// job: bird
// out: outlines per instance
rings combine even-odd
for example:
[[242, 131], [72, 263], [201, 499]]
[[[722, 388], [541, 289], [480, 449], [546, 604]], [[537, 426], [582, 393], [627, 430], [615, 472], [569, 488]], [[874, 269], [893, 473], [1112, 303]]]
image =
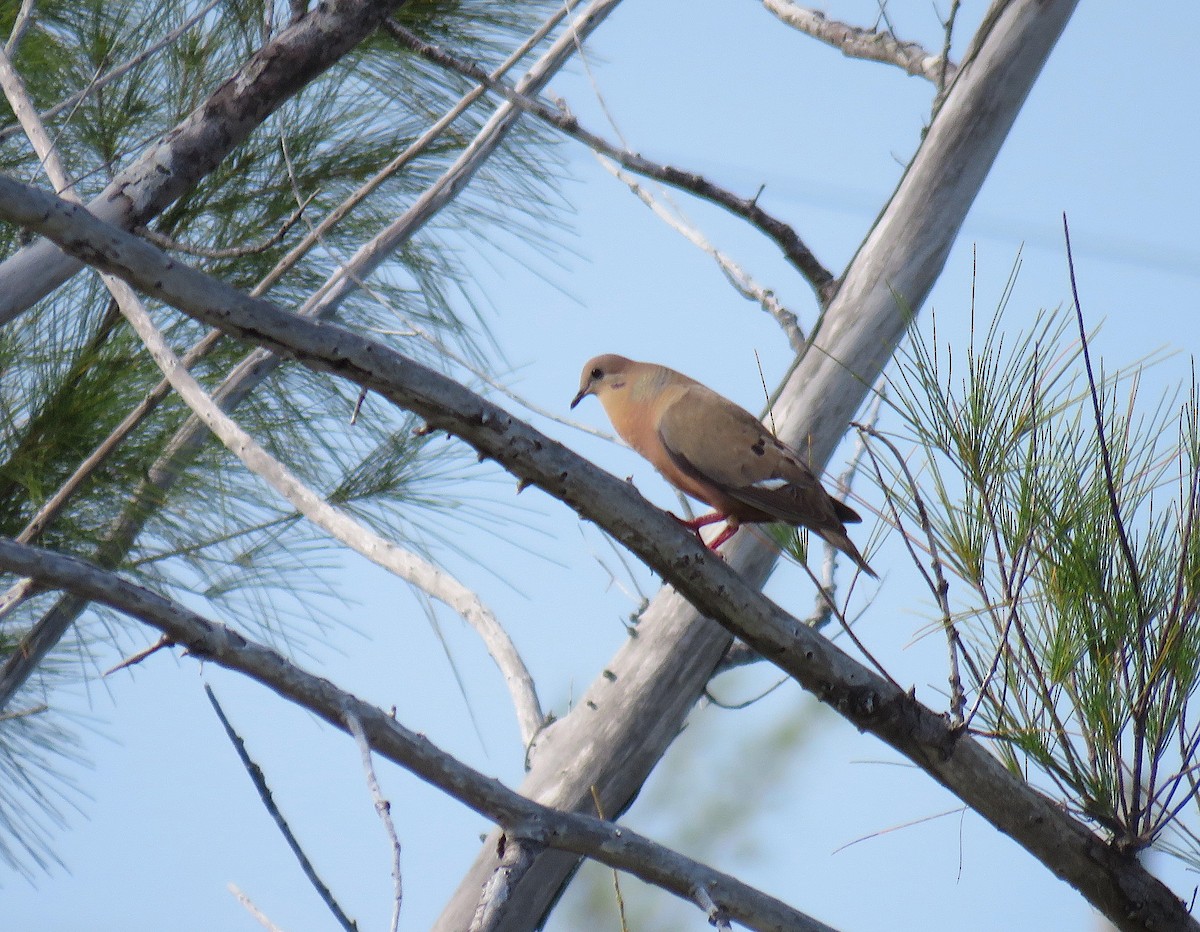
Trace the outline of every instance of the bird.
[[848, 535], [845, 525], [862, 521], [857, 512], [828, 493], [800, 454], [778, 440], [753, 414], [695, 380], [666, 366], [631, 360], [620, 355], [606, 354], [593, 357], [583, 368], [578, 392], [569, 406], [573, 409], [588, 395], [597, 396], [617, 433], [676, 488], [713, 508], [714, 513], [680, 522], [698, 535], [705, 526], [725, 520], [727, 526], [707, 545], [714, 551], [732, 536], [742, 523], [781, 522], [807, 528], [850, 557], [861, 570], [873, 578], [878, 578]]

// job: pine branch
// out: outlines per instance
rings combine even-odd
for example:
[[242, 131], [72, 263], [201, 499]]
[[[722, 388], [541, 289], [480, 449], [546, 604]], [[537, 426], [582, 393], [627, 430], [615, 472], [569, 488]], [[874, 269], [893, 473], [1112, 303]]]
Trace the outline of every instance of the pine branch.
[[[456, 162], [399, 220], [361, 249], [298, 309], [297, 315], [321, 317], [334, 314], [371, 273], [422, 226], [453, 200], [511, 130], [519, 113], [505, 104], [495, 113]], [[162, 500], [178, 480], [184, 465], [196, 455], [208, 434], [198, 419], [192, 419], [174, 435], [148, 471], [148, 477], [133, 493], [129, 507], [108, 533], [99, 550], [100, 563], [114, 566], [132, 545], [150, 513], [146, 503]], [[22, 638], [21, 649], [14, 652], [0, 670], [0, 708], [4, 707], [63, 636], [87, 603], [67, 594]], [[37, 514], [26, 529], [32, 536], [57, 514], [78, 487], [169, 392], [166, 379], [149, 393]], [[539, 87], [562, 67], [586, 35], [603, 21], [618, 0], [596, 0], [577, 15], [564, 34], [542, 55], [522, 80], [529, 87]], [[227, 411], [244, 401], [284, 359], [260, 348], [252, 352], [229, 373], [215, 394]], [[263, 295], [285, 270], [390, 173], [386, 168], [330, 217], [275, 267], [253, 293]], [[396, 170], [425, 148], [474, 98], [470, 93], [448, 115], [406, 149], [389, 167]], [[183, 358], [187, 366], [206, 355], [221, 339], [220, 331], [214, 329]], [[507, 64], [514, 63], [559, 20], [555, 14], [510, 56]], [[14, 588], [0, 605], [2, 611], [33, 591], [27, 586], [19, 592]], [[0, 282], [5, 266], [0, 263]]]

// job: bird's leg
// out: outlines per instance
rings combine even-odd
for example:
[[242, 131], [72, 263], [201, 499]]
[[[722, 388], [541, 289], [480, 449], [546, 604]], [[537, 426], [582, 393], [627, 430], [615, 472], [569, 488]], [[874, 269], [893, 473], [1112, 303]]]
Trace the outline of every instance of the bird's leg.
[[726, 520], [727, 516], [719, 512], [712, 512], [712, 513], [688, 520], [685, 520], [673, 515], [681, 524], [690, 530], [698, 533], [699, 529], [722, 520]]
[[709, 549], [715, 552], [719, 546], [732, 537], [740, 527], [740, 523], [737, 519], [730, 517], [726, 526], [708, 545]]
[[725, 520], [726, 516], [718, 512], [714, 512], [709, 514], [688, 520], [683, 519], [673, 514], [670, 515], [683, 526], [694, 533], [697, 537], [701, 544], [705, 544], [702, 535], [699, 533], [701, 528], [719, 521]]

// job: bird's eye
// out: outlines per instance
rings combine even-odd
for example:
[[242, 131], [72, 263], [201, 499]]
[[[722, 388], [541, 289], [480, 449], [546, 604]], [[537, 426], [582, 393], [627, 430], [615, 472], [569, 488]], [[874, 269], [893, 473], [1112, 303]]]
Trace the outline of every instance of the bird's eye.
[[603, 379], [604, 371], [598, 367], [593, 369], [590, 375], [591, 380], [596, 381]]

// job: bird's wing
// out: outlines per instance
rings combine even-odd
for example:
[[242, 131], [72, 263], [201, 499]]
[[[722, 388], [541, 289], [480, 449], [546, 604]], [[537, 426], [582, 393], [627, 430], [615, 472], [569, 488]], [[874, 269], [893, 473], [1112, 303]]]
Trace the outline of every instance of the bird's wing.
[[811, 470], [794, 451], [774, 438], [753, 415], [701, 385], [691, 386], [663, 412], [658, 425], [660, 438], [671, 460], [681, 472], [719, 489], [726, 497], [785, 522], [803, 525], [816, 530], [861, 520], [853, 510], [829, 496]]

